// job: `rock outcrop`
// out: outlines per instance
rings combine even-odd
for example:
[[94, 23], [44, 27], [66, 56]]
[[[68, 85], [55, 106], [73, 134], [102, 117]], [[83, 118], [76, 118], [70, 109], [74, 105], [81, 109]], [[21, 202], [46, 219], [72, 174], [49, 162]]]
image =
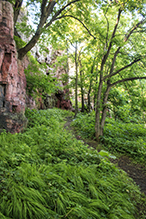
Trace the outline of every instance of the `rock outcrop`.
[[55, 95], [57, 99], [57, 108], [59, 108], [67, 110], [74, 111], [74, 107], [73, 109], [72, 104], [70, 100], [65, 98], [65, 92], [60, 90], [59, 89], [57, 93], [55, 93]]
[[20, 132], [26, 124], [27, 121], [24, 115], [25, 107], [26, 85], [26, 81], [23, 64], [17, 60], [17, 53], [14, 39], [13, 38], [14, 33], [13, 32], [14, 27], [13, 24], [13, 10], [12, 6], [9, 2], [5, 1], [0, 1], [0, 131], [4, 129], [12, 133], [16, 132]]
[[[54, 51], [51, 46], [47, 48], [48, 52], [49, 53], [44, 55], [46, 56], [40, 55], [38, 51], [36, 51], [35, 55], [37, 59], [37, 60], [40, 64], [44, 62], [47, 64], [47, 69], [46, 74], [49, 75], [50, 75], [56, 79], [57, 79], [58, 83], [58, 85], [61, 89], [56, 91], [55, 96], [54, 94], [48, 95], [50, 94], [45, 94], [43, 99], [42, 102], [40, 100], [40, 105], [43, 109], [48, 108], [56, 107], [59, 108], [74, 111], [73, 107], [72, 109], [72, 104], [69, 97], [69, 89], [65, 88], [66, 84], [67, 86], [69, 81], [68, 70], [68, 63], [64, 62], [62, 62], [62, 65], [60, 65], [56, 66], [57, 62], [57, 58], [58, 58], [64, 55], [64, 51], [58, 50], [56, 50]], [[66, 64], [66, 68], [65, 66]]]

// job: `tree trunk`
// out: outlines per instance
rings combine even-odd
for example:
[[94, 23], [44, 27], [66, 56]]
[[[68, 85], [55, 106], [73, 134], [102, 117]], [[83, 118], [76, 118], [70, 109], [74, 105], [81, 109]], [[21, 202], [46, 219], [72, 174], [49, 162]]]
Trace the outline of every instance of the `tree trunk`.
[[106, 91], [104, 95], [103, 106], [102, 114], [101, 123], [101, 135], [103, 135], [103, 132], [105, 121], [108, 108], [107, 107], [107, 102], [109, 94], [111, 88], [110, 85], [107, 85], [107, 87]]
[[80, 79], [81, 93], [81, 103], [82, 105], [81, 112], [84, 112], [84, 94], [83, 81], [83, 77], [82, 70], [80, 70]]
[[36, 33], [30, 41], [26, 46], [18, 50], [18, 59], [22, 60], [23, 58], [27, 53], [27, 52], [31, 50], [37, 42], [41, 34], [41, 32], [40, 31], [36, 32]]
[[78, 112], [78, 68], [77, 53], [77, 43], [76, 41], [75, 50], [75, 72], [76, 76], [75, 81], [75, 118]]
[[96, 77], [95, 84], [96, 84], [94, 92], [94, 112], [96, 110], [96, 106], [97, 96], [97, 89], [96, 89], [98, 81], [98, 64], [97, 62], [96, 71], [97, 72]]
[[[64, 86], [67, 86], [69, 82], [69, 56], [68, 52], [69, 54], [68, 49], [68, 45], [67, 43], [66, 54], [67, 52], [66, 66], [66, 72], [67, 78], [64, 84]], [[69, 100], [70, 98], [69, 92], [69, 88], [65, 88], [64, 92], [65, 90], [65, 98]]]
[[90, 83], [88, 93], [88, 104], [87, 107], [89, 113], [91, 108], [91, 103], [90, 96], [92, 84], [92, 79], [90, 79]]
[[101, 79], [99, 85], [98, 89], [97, 100], [95, 112], [95, 136], [99, 144], [100, 138], [101, 134], [102, 136], [102, 131], [100, 123], [100, 111], [101, 99], [101, 95], [103, 83]]
[[[90, 96], [92, 85], [93, 79], [93, 75], [95, 64], [96, 57], [94, 57], [93, 63], [91, 69], [91, 74], [89, 87], [88, 94], [88, 106], [87, 106], [88, 108], [88, 112], [90, 112], [91, 108], [91, 100]], [[97, 66], [98, 66], [98, 65], [97, 64]]]

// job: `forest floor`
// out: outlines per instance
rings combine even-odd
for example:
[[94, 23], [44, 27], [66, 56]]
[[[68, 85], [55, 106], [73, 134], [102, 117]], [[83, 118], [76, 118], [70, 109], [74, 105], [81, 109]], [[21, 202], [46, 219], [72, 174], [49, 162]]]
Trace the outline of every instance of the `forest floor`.
[[[130, 178], [132, 178], [135, 183], [139, 186], [140, 190], [143, 194], [145, 194], [144, 196], [146, 196], [146, 168], [144, 165], [141, 165], [133, 161], [127, 156], [123, 155], [115, 159], [111, 159], [110, 161], [123, 170], [127, 173]], [[70, 131], [78, 140], [82, 140], [84, 143], [90, 145], [88, 146], [96, 149], [99, 151], [103, 149], [104, 148], [97, 148], [97, 142], [93, 140], [83, 139], [79, 136], [71, 125], [72, 119], [71, 117], [67, 117], [66, 120], [66, 122], [64, 126], [65, 129]], [[140, 214], [146, 213], [146, 208], [145, 204], [142, 206], [141, 202], [139, 207], [138, 205], [139, 213]]]

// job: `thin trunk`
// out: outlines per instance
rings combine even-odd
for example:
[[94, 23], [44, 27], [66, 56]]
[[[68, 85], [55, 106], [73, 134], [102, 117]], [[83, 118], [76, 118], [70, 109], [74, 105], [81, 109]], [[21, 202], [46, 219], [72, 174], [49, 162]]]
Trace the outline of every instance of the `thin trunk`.
[[75, 50], [75, 72], [76, 76], [75, 83], [75, 118], [78, 112], [78, 67], [77, 52], [78, 48], [77, 47], [77, 43], [76, 41]]
[[87, 109], [88, 107], [88, 112], [90, 112], [91, 108], [91, 100], [90, 96], [92, 85], [93, 79], [93, 75], [95, 64], [96, 57], [94, 57], [93, 63], [91, 69], [91, 74], [89, 87], [88, 94], [88, 104]]
[[96, 109], [96, 104], [97, 96], [95, 91], [94, 96], [94, 112]]
[[100, 110], [101, 96], [102, 89], [103, 83], [102, 79], [99, 84], [97, 98], [97, 100], [95, 112], [95, 136], [99, 144], [99, 142], [101, 134], [100, 118]]
[[[95, 92], [94, 95], [94, 112], [96, 110], [96, 106], [97, 96], [96, 90], [93, 92]], [[95, 81], [97, 87], [98, 80], [97, 82], [98, 78], [98, 65], [97, 63], [96, 72], [97, 70], [96, 79], [96, 83]]]
[[84, 89], [83, 85], [84, 87], [83, 81], [83, 77], [84, 73], [82, 67], [81, 57], [81, 53], [82, 47], [79, 53], [78, 58], [78, 59], [80, 66], [80, 81], [81, 95], [81, 112], [84, 112], [85, 108], [84, 105], [85, 107], [84, 100]]
[[84, 112], [84, 94], [83, 81], [83, 77], [82, 70], [80, 70], [80, 77], [81, 91], [81, 103], [82, 105], [81, 112]]
[[[100, 118], [101, 102], [101, 96], [103, 84], [103, 70], [104, 66], [103, 60], [101, 66], [100, 71], [100, 79], [98, 88], [97, 99], [96, 107], [95, 112], [95, 136], [97, 140], [98, 144], [100, 141], [100, 136], [102, 135], [100, 122]], [[104, 59], [104, 55], [102, 59], [102, 60]]]
[[87, 107], [89, 113], [91, 108], [91, 103], [90, 96], [92, 84], [92, 79], [90, 79], [90, 83], [88, 93], [88, 104]]
[[101, 123], [101, 135], [103, 135], [103, 130], [105, 122], [107, 110], [108, 110], [107, 106], [107, 102], [109, 94], [111, 87], [110, 85], [107, 85], [107, 87], [106, 91], [104, 95], [103, 106], [102, 114]]
[[[66, 66], [66, 70], [67, 80], [66, 80], [64, 85], [66, 85], [64, 86], [68, 85], [69, 81], [69, 50], [68, 52], [69, 48], [68, 50], [68, 45], [67, 43], [66, 54], [67, 52]], [[66, 99], [70, 99], [69, 90], [69, 88], [65, 88], [65, 97]]]

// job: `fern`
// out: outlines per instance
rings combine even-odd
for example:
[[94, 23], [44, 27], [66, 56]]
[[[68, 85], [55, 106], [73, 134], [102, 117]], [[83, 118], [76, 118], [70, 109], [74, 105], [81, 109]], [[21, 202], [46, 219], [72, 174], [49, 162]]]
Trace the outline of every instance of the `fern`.
[[121, 172], [107, 160], [97, 154], [98, 152], [90, 149], [80, 141], [78, 141], [69, 133], [63, 129], [63, 116], [68, 115], [70, 113], [56, 109], [42, 111], [26, 111], [29, 118], [29, 126], [24, 133], [12, 134], [3, 132], [0, 136], [0, 151], [1, 155], [0, 168], [0, 218], [5, 219], [56, 219], [60, 218], [79, 219], [87, 219], [108, 218], [106, 219], [127, 218], [134, 219], [136, 201], [140, 201], [140, 193], [138, 189], [128, 177], [122, 172]]
[[12, 218], [4, 216], [0, 211], [0, 218], [3, 219], [12, 219]]

